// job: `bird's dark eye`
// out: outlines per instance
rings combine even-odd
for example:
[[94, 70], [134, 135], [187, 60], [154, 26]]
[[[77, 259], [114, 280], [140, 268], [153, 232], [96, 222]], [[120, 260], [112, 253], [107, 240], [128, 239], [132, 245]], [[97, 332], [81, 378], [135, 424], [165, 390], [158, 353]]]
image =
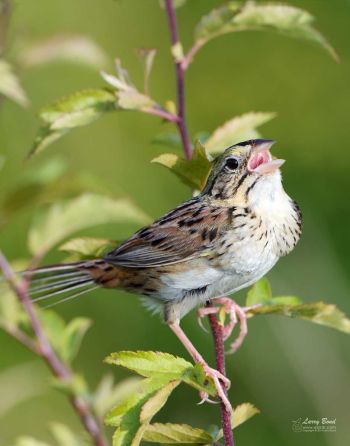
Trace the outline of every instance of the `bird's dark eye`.
[[225, 167], [229, 168], [228, 169], [233, 171], [234, 170], [239, 166], [239, 163], [237, 159], [235, 158], [230, 158], [226, 160]]

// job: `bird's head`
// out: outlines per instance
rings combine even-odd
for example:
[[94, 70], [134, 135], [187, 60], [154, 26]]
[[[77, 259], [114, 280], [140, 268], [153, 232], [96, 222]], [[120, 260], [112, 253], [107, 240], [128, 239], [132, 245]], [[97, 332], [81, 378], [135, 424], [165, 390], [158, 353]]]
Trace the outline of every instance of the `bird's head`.
[[256, 200], [261, 195], [272, 194], [276, 191], [281, 189], [281, 175], [279, 169], [284, 162], [284, 160], [274, 158], [270, 153], [270, 149], [274, 142], [274, 140], [256, 139], [239, 143], [226, 149], [223, 154], [214, 160], [213, 167], [203, 192], [215, 200], [232, 202], [232, 199], [236, 203], [244, 202], [249, 204], [250, 199]]

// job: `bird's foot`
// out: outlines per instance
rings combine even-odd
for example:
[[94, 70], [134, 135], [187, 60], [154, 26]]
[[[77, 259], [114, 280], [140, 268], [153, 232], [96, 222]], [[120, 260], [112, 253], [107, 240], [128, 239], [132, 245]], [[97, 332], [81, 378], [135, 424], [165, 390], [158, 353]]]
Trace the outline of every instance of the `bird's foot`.
[[[230, 388], [231, 384], [230, 380], [217, 370], [212, 368], [208, 364], [204, 363], [202, 365], [205, 373], [207, 377], [212, 379], [217, 392], [218, 397], [219, 397], [229, 413], [232, 413], [232, 407], [228, 399], [226, 391]], [[215, 401], [210, 400], [208, 394], [204, 392], [200, 392], [201, 400], [199, 404], [206, 402], [215, 403]]]
[[202, 322], [202, 319], [207, 316], [212, 314], [216, 314], [219, 312], [219, 308], [217, 307], [201, 307], [197, 309], [197, 319], [198, 323], [203, 330], [208, 333], [210, 332], [205, 328], [205, 327]]
[[211, 314], [228, 314], [229, 318], [227, 325], [223, 321], [222, 324], [223, 337], [225, 341], [230, 337], [237, 323], [239, 322], [240, 328], [238, 336], [235, 341], [231, 344], [227, 353], [232, 354], [241, 346], [246, 336], [248, 331], [246, 309], [241, 307], [233, 300], [227, 297], [213, 298], [211, 302], [219, 305], [212, 307], [206, 307], [198, 309], [198, 321], [201, 327], [204, 328], [201, 320], [202, 318]]

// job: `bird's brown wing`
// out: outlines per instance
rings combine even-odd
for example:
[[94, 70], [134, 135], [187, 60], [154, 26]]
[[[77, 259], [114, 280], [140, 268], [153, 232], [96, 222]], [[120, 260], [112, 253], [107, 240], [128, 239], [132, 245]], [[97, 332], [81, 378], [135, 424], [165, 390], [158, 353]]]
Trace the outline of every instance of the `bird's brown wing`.
[[230, 213], [228, 209], [220, 207], [211, 207], [198, 198], [194, 198], [179, 206], [156, 221], [151, 225], [140, 230], [129, 239], [107, 255], [105, 261], [117, 265], [134, 268], [153, 267], [176, 263], [210, 254], [213, 244], [220, 235], [225, 231], [230, 220]]

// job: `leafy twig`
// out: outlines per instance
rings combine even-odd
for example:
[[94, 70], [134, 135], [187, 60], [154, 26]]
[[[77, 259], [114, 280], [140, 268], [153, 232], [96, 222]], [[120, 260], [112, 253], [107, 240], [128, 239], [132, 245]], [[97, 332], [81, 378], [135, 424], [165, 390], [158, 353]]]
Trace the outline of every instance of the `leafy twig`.
[[[192, 155], [192, 150], [185, 118], [185, 95], [184, 84], [185, 72], [194, 54], [197, 50], [197, 48], [193, 51], [188, 53], [187, 58], [180, 59], [175, 58], [176, 76], [177, 100], [177, 112], [179, 120], [177, 124], [180, 134], [185, 154], [187, 159], [191, 159]], [[214, 314], [209, 316], [209, 320], [214, 340], [217, 367], [220, 372], [225, 375], [224, 343], [222, 330]], [[178, 36], [177, 28], [176, 15], [173, 0], [165, 0], [165, 7], [169, 26], [172, 49], [181, 46]], [[226, 446], [233, 446], [233, 437], [231, 423], [231, 415], [227, 410], [223, 402], [221, 405], [221, 414], [225, 443]], [[209, 302], [208, 306], [212, 305]]]
[[[19, 283], [16, 282], [15, 276], [8, 262], [0, 250], [0, 268], [12, 289], [22, 304], [24, 310], [28, 316], [31, 326], [36, 338], [37, 346], [34, 350], [39, 356], [43, 358], [56, 377], [63, 383], [70, 383], [73, 379], [73, 373], [59, 358], [54, 351], [45, 334], [39, 318], [29, 297], [28, 292], [28, 280], [23, 280]], [[105, 440], [99, 424], [93, 413], [90, 405], [85, 399], [78, 395], [73, 395], [71, 398], [72, 405], [79, 416], [86, 430], [96, 446], [108, 446]], [[27, 347], [33, 350], [29, 345], [17, 336], [14, 336], [19, 340]]]

